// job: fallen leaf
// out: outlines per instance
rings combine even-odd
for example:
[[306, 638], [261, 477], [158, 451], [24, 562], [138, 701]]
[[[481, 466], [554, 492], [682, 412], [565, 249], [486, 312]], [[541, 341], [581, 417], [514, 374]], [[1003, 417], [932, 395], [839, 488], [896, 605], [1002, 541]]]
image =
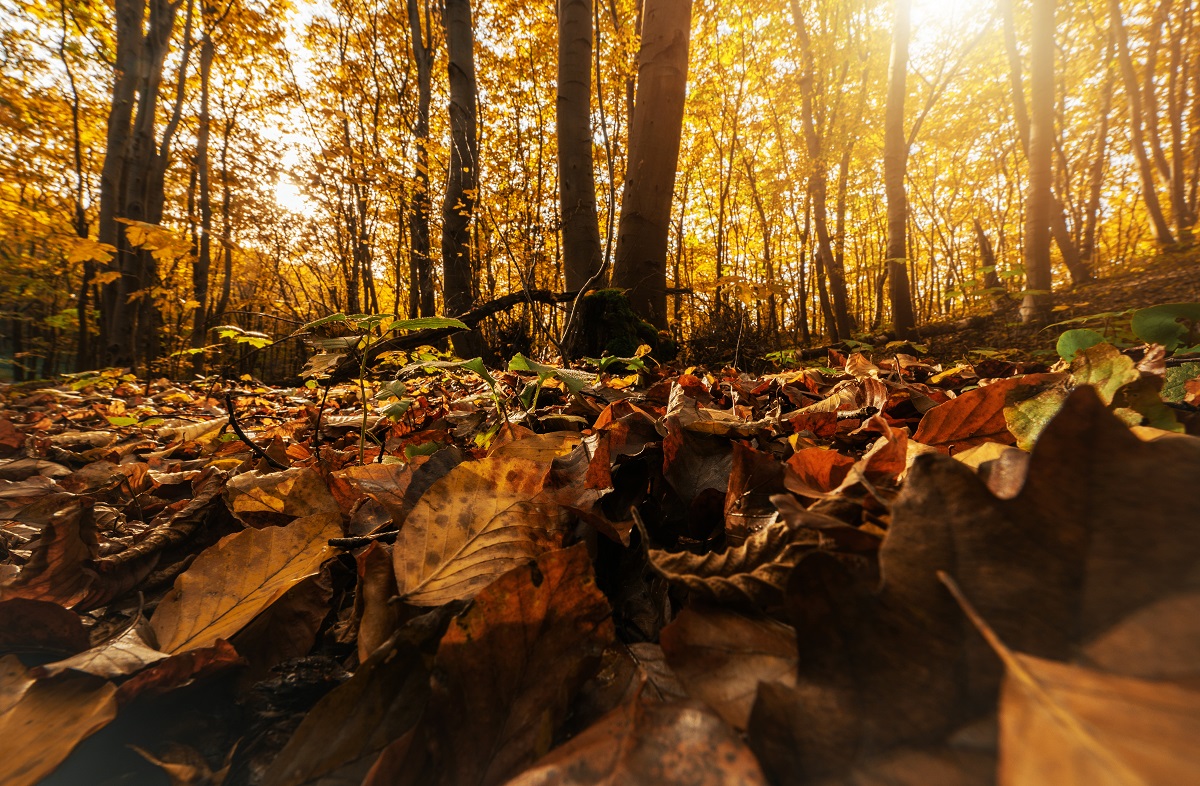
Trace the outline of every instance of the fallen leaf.
[[398, 590], [407, 603], [418, 606], [437, 606], [449, 601], [468, 598], [509, 569], [556, 545], [549, 506], [533, 500], [542, 490], [549, 468], [524, 459], [500, 457], [462, 463], [432, 485], [411, 511], [392, 550]]
[[297, 519], [287, 526], [245, 530], [226, 537], [199, 555], [189, 568], [176, 581], [174, 587], [159, 604], [150, 620], [161, 650], [170, 654], [189, 649], [211, 646], [219, 639], [231, 637], [296, 584], [316, 572], [322, 563], [334, 554], [327, 540], [341, 536], [340, 513], [330, 511]]
[[386, 509], [397, 526], [403, 524], [410, 512], [430, 486], [462, 462], [462, 454], [454, 446], [439, 450], [431, 456], [419, 457], [406, 464], [371, 464], [355, 466], [333, 473], [335, 477], [343, 479], [360, 492], [372, 498]]
[[0, 601], [0, 649], [9, 652], [26, 651], [75, 654], [87, 649], [89, 645], [89, 637], [78, 615], [55, 603], [21, 598]]
[[359, 618], [357, 641], [359, 660], [365, 662], [371, 653], [391, 637], [396, 627], [399, 616], [397, 608], [388, 601], [397, 594], [391, 549], [378, 542], [373, 542], [356, 557], [358, 580], [355, 602], [355, 610]]
[[494, 443], [488, 453], [489, 457], [519, 458], [543, 464], [548, 464], [558, 457], [568, 455], [583, 439], [577, 431], [560, 431], [540, 434], [533, 434], [517, 439]]
[[272, 668], [291, 659], [306, 655], [313, 647], [323, 622], [331, 613], [330, 602], [334, 592], [328, 567], [302, 580], [258, 615], [244, 628], [232, 637], [231, 643], [247, 664], [238, 677], [240, 687], [248, 688], [270, 675]]
[[1079, 654], [1083, 665], [1111, 673], [1151, 680], [1185, 680], [1200, 685], [1200, 665], [1195, 654], [1200, 651], [1200, 592], [1190, 591], [1170, 595], [1139, 608], [1087, 643]]
[[340, 513], [340, 508], [316, 470], [304, 467], [263, 474], [253, 471], [236, 476], [226, 484], [224, 495], [230, 512], [247, 526], [262, 527], [286, 524], [296, 518], [328, 513]]
[[553, 751], [527, 771], [507, 782], [509, 786], [605, 786], [618, 783], [636, 786], [749, 786], [767, 783], [756, 760], [735, 732], [704, 706], [694, 702], [660, 704], [635, 698], [603, 718], [587, 730]]
[[730, 609], [690, 606], [682, 611], [661, 633], [662, 650], [668, 664], [686, 688], [689, 695], [705, 703], [727, 723], [738, 730], [746, 729], [759, 682], [779, 681], [786, 685], [795, 685], [797, 652], [794, 629], [766, 617], [751, 617]]
[[117, 702], [123, 707], [140, 696], [158, 696], [189, 684], [194, 681], [244, 662], [232, 645], [219, 638], [212, 646], [193, 648], [169, 656], [153, 664], [121, 684], [117, 691]]
[[810, 447], [797, 451], [786, 462], [787, 469], [784, 484], [788, 490], [805, 497], [816, 498], [827, 494], [840, 486], [855, 463], [855, 459], [844, 455], [835, 450], [817, 447]]
[[1019, 388], [1030, 388], [1047, 386], [1065, 378], [1062, 374], [1030, 374], [1019, 377], [1010, 377], [964, 393], [952, 400], [941, 404], [926, 412], [912, 438], [916, 442], [934, 447], [960, 450], [989, 440], [1010, 444], [1015, 442], [1004, 412], [1010, 396]]
[[38, 673], [47, 676], [54, 676], [68, 670], [83, 672], [110, 679], [130, 675], [169, 656], [147, 645], [139, 632], [137, 625], [131, 625], [118, 636], [96, 647], [91, 648], [72, 657], [39, 667]]
[[91, 565], [98, 552], [98, 545], [92, 499], [84, 497], [75, 499], [50, 517], [33, 547], [31, 559], [12, 580], [0, 588], [0, 599], [22, 598], [53, 602], [67, 608], [73, 607], [86, 596], [95, 576]]
[[29, 677], [14, 656], [5, 656], [0, 662], [0, 781], [9, 786], [33, 786], [54, 771], [78, 743], [109, 723], [117, 714], [116, 689], [111, 683], [88, 675], [72, 674], [56, 678], [35, 680]]
[[438, 648], [432, 697], [425, 731], [436, 746], [437, 782], [443, 784], [492, 786], [511, 778], [548, 751], [555, 732], [568, 714], [572, 697], [599, 664], [602, 651], [615, 637], [608, 603], [596, 587], [586, 548], [581, 544], [571, 548], [549, 552], [504, 574], [477, 594], [471, 607], [451, 623]]

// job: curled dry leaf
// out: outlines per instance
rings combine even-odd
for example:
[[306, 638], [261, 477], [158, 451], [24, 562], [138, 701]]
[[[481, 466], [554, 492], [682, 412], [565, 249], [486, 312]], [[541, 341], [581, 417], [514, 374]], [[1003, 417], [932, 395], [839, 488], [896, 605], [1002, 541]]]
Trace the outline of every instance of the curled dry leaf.
[[51, 773], [68, 756], [78, 743], [109, 723], [117, 714], [116, 688], [109, 682], [85, 674], [69, 674], [56, 678], [32, 679], [13, 655], [0, 659], [0, 781], [9, 786], [33, 786]]
[[0, 599], [21, 598], [53, 602], [70, 609], [85, 598], [96, 575], [91, 566], [98, 550], [97, 532], [93, 514], [93, 502], [88, 498], [76, 498], [49, 518], [33, 548], [31, 559], [12, 580], [0, 588]]
[[231, 637], [296, 584], [316, 572], [324, 561], [333, 554], [327, 540], [341, 536], [340, 513], [332, 512], [303, 517], [286, 526], [245, 530], [228, 536], [199, 555], [159, 605], [150, 620], [162, 651], [169, 653], [213, 645], [218, 639]]
[[745, 615], [735, 611], [717, 607], [691, 606], [683, 610], [661, 633], [662, 648], [668, 664], [687, 689], [689, 695], [707, 704], [729, 725], [740, 730], [746, 729], [759, 683], [778, 681], [789, 686], [794, 686], [798, 656], [794, 629], [767, 617]]
[[736, 733], [701, 704], [693, 702], [661, 704], [635, 699], [614, 710], [584, 732], [553, 751], [530, 769], [508, 782], [508, 786], [605, 786], [618, 783], [639, 786], [750, 786], [767, 783], [755, 758]]
[[359, 620], [357, 641], [359, 660], [365, 662], [372, 652], [389, 639], [394, 631], [398, 620], [398, 609], [389, 601], [397, 592], [390, 547], [374, 541], [356, 557], [358, 580], [355, 598], [355, 610]]
[[727, 549], [723, 552], [698, 555], [687, 552], [673, 553], [656, 549], [649, 549], [650, 563], [657, 572], [669, 581], [687, 587], [695, 598], [728, 603], [746, 603], [767, 606], [780, 602], [789, 572], [803, 554], [817, 546], [819, 541], [816, 536], [795, 530], [783, 522], [775, 522], [750, 535], [742, 545]]
[[83, 672], [110, 679], [130, 675], [169, 656], [147, 645], [139, 632], [137, 625], [131, 625], [123, 633], [107, 642], [69, 658], [39, 667], [38, 673], [47, 676], [54, 676], [68, 670]]
[[462, 462], [462, 455], [457, 448], [449, 447], [439, 450], [431, 456], [421, 456], [406, 464], [371, 464], [354, 466], [334, 473], [334, 477], [345, 481], [357, 491], [373, 499], [385, 508], [396, 525], [402, 525], [415, 505], [428, 488]]
[[462, 463], [432, 485], [413, 509], [400, 531], [392, 553], [399, 593], [408, 603], [419, 606], [437, 606], [449, 601], [469, 598], [501, 574], [556, 545], [550, 505], [533, 500], [542, 490], [548, 471], [545, 466], [520, 458], [497, 457]]
[[505, 781], [545, 754], [579, 687], [597, 669], [603, 651], [615, 637], [608, 602], [596, 587], [586, 548], [581, 544], [571, 548], [549, 552], [505, 574], [479, 592], [470, 608], [452, 622], [438, 648], [435, 671], [436, 679], [426, 727], [428, 738], [437, 742], [438, 784], [491, 786]]
[[340, 513], [340, 508], [320, 476], [315, 470], [305, 467], [264, 474], [250, 472], [239, 475], [228, 482], [225, 488], [225, 498], [229, 509], [235, 517], [249, 526], [261, 527], [285, 524], [299, 517], [327, 513]]

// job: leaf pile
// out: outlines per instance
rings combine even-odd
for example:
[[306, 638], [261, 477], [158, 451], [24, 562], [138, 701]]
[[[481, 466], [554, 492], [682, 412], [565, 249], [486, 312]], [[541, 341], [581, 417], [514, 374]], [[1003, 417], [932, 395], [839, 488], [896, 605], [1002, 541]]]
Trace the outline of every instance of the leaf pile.
[[525, 360], [497, 373], [477, 363], [411, 364], [395, 382], [312, 389], [212, 389], [105, 374], [56, 388], [0, 388], [0, 780], [5, 783], [360, 784], [792, 784], [1181, 783], [1200, 780], [1191, 742], [1200, 728], [1200, 524], [1193, 487], [1200, 472], [1200, 369], [1166, 362], [1161, 346], [1124, 352], [1098, 342], [1053, 369], [994, 361], [945, 368], [897, 348], [887, 357], [830, 354], [827, 366], [769, 375], [634, 366], [634, 374], [567, 372]]

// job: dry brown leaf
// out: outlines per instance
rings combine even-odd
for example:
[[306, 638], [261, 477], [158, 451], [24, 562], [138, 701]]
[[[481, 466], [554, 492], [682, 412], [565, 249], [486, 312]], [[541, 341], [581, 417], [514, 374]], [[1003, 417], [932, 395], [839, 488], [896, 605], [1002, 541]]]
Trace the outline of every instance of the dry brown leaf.
[[169, 654], [212, 645], [219, 639], [231, 637], [296, 584], [317, 571], [322, 563], [333, 554], [328, 539], [341, 536], [340, 513], [331, 511], [297, 519], [287, 526], [245, 530], [226, 537], [199, 555], [190, 567], [176, 581], [174, 587], [159, 604], [150, 621], [161, 650]]
[[31, 679], [14, 656], [0, 658], [0, 781], [7, 786], [33, 786], [52, 772], [66, 758], [79, 742], [109, 723], [117, 714], [116, 689], [111, 683], [89, 675], [71, 674], [49, 679]]
[[290, 659], [306, 655], [312, 649], [323, 621], [331, 612], [330, 603], [333, 593], [328, 565], [316, 574], [299, 582], [255, 618], [230, 641], [236, 650], [249, 664], [238, 674], [239, 687], [247, 689], [269, 676], [273, 667]]
[[425, 730], [436, 746], [437, 784], [492, 786], [504, 782], [546, 753], [555, 732], [566, 717], [574, 694], [599, 665], [601, 654], [614, 637], [608, 602], [596, 587], [586, 548], [582, 545], [551, 552], [506, 573], [480, 592], [468, 610], [454, 620], [438, 647], [434, 686]]
[[650, 563], [657, 572], [669, 581], [687, 587], [695, 598], [730, 603], [751, 603], [765, 606], [777, 603], [781, 598], [791, 569], [802, 556], [818, 544], [818, 538], [795, 530], [783, 522], [775, 522], [750, 535], [742, 545], [717, 553], [695, 554], [688, 552], [674, 553], [656, 549], [649, 549]]
[[750, 786], [767, 783], [755, 758], [735, 732], [702, 705], [692, 702], [662, 704], [646, 702], [637, 697], [614, 710], [587, 730], [555, 750], [528, 770], [508, 782], [507, 786], [606, 786], [613, 784], [636, 786]]
[[1030, 374], [1019, 377], [1010, 377], [964, 393], [952, 400], [941, 404], [926, 412], [912, 438], [916, 442], [938, 448], [959, 450], [987, 441], [995, 441], [1011, 445], [1016, 438], [1010, 433], [1004, 411], [1009, 396], [1020, 388], [1027, 388], [1026, 393], [1034, 391], [1038, 386], [1049, 384], [1065, 378], [1064, 374]]
[[296, 518], [326, 513], [340, 513], [340, 509], [322, 478], [314, 469], [304, 467], [263, 474], [253, 471], [236, 476], [226, 484], [224, 495], [229, 509], [235, 517], [249, 526], [260, 527], [286, 524]]
[[371, 653], [391, 637], [398, 622], [398, 609], [388, 601], [397, 593], [391, 549], [380, 542], [373, 542], [356, 557], [358, 583], [355, 598], [355, 610], [359, 620], [357, 640], [359, 660], [364, 663]]
[[559, 431], [540, 434], [534, 434], [494, 443], [488, 453], [489, 457], [521, 458], [543, 464], [548, 464], [556, 458], [569, 454], [582, 440], [580, 433], [573, 431]]
[[707, 704], [727, 723], [739, 730], [746, 729], [759, 682], [778, 681], [790, 686], [795, 684], [797, 653], [794, 629], [767, 617], [751, 617], [730, 609], [691, 606], [683, 610], [661, 633], [661, 644], [668, 664], [686, 688], [689, 695]]
[[102, 644], [72, 657], [39, 667], [38, 673], [47, 676], [54, 676], [68, 670], [83, 672], [106, 678], [116, 678], [131, 674], [168, 657], [165, 653], [148, 646], [140, 634], [137, 625], [131, 625], [120, 635]]
[[91, 565], [98, 552], [97, 532], [93, 515], [93, 504], [90, 498], [77, 498], [51, 516], [33, 547], [32, 557], [13, 580], [0, 588], [0, 599], [21, 598], [53, 602], [70, 609], [84, 598], [95, 578]]
[[1083, 664], [1108, 672], [1145, 679], [1187, 681], [1200, 686], [1200, 661], [1196, 658], [1200, 650], [1200, 592], [1190, 591], [1171, 595], [1140, 608], [1088, 643], [1082, 650]]
[[371, 464], [355, 466], [333, 473], [334, 477], [348, 482], [357, 491], [372, 498], [386, 509], [396, 525], [402, 524], [418, 501], [431, 485], [444, 476], [462, 461], [462, 456], [457, 448], [449, 447], [440, 450], [428, 457], [419, 457], [406, 464]]
[[19, 652], [23, 650], [33, 650], [38, 652], [70, 655], [81, 652], [89, 647], [89, 636], [82, 623], [79, 615], [52, 602], [16, 598], [0, 602], [0, 650], [8, 652]]
[[469, 598], [506, 571], [556, 545], [550, 506], [533, 500], [542, 490], [549, 468], [524, 459], [500, 457], [462, 463], [431, 486], [410, 513], [392, 551], [399, 594], [409, 603], [418, 606], [437, 606], [449, 601]]

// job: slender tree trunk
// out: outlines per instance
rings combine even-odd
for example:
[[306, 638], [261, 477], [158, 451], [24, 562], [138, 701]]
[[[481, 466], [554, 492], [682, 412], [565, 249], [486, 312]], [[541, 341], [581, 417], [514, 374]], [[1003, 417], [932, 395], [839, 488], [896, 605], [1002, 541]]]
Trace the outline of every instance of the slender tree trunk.
[[[1084, 224], [1080, 247], [1081, 257], [1090, 270], [1095, 270], [1096, 261], [1096, 237], [1100, 211], [1105, 168], [1108, 158], [1108, 134], [1115, 78], [1115, 72], [1109, 68], [1102, 90], [1102, 98], [1099, 122], [1096, 133], [1097, 144], [1090, 168], [1087, 200], [1084, 206]], [[1111, 56], [1112, 44], [1111, 35], [1109, 50]]]
[[1055, 0], [1033, 0], [1030, 95], [1031, 103], [1028, 194], [1026, 208], [1024, 258], [1028, 291], [1020, 308], [1022, 321], [1028, 323], [1043, 323], [1048, 316], [1048, 294], [1051, 287], [1050, 227], [1053, 204], [1051, 194], [1054, 129], [1054, 94]]
[[591, 65], [593, 41], [592, 0], [559, 0], [558, 19], [558, 91], [556, 109], [563, 261], [566, 289], [574, 292], [587, 286], [600, 269], [603, 258], [597, 216], [595, 180], [593, 166], [593, 140], [591, 120]]
[[[211, 7], [206, 3], [203, 9], [204, 32], [200, 53], [200, 111], [198, 119], [195, 165], [197, 171], [200, 224], [196, 258], [193, 265], [193, 298], [198, 304], [194, 313], [191, 346], [196, 349], [205, 345], [208, 321], [211, 317], [209, 290], [211, 270], [212, 207], [211, 196], [211, 169], [209, 151], [211, 128], [210, 96], [211, 68], [215, 53], [211, 27]], [[194, 370], [198, 373], [202, 370], [203, 358], [197, 354], [193, 360]]]
[[[1187, 70], [1187, 57], [1184, 50], [1184, 40], [1188, 32], [1195, 29], [1196, 21], [1190, 0], [1183, 0], [1179, 20], [1172, 26], [1169, 44], [1169, 65], [1167, 91], [1168, 100], [1167, 104], [1171, 154], [1168, 184], [1176, 237], [1182, 245], [1189, 246], [1193, 243], [1193, 227], [1197, 218], [1187, 199], [1186, 184], [1187, 161], [1184, 152], [1186, 137], [1184, 129], [1184, 114], [1186, 110], [1188, 77]], [[1200, 129], [1192, 129], [1191, 133], [1200, 134]], [[1195, 47], [1194, 32], [1191, 44]]]
[[628, 288], [630, 302], [635, 311], [660, 328], [666, 328], [666, 260], [674, 183], [680, 146], [686, 91], [692, 0], [645, 0], [635, 106], [629, 140], [629, 161], [620, 217], [612, 281], [614, 286]]
[[[1009, 72], [1013, 104], [1013, 114], [1022, 148], [1028, 158], [1030, 139], [1030, 121], [1026, 106], [1020, 55], [1017, 49], [1012, 4], [1013, 0], [1000, 0], [1006, 50], [1010, 67]], [[1052, 237], [1059, 250], [1074, 284], [1083, 283], [1092, 279], [1092, 272], [1082, 261], [1077, 247], [1072, 238], [1066, 219], [1066, 211], [1061, 199], [1054, 194], [1052, 182], [1051, 189], [1052, 209], [1049, 217]]]
[[[86, 239], [89, 234], [89, 226], [84, 206], [85, 186], [80, 115], [81, 111], [81, 101], [72, 66], [67, 54], [69, 29], [66, 1], [60, 2], [60, 16], [62, 35], [58, 53], [68, 80], [71, 92], [72, 141], [74, 183], [73, 206], [73, 223], [76, 236]], [[95, 365], [95, 360], [90, 339], [89, 315], [90, 305], [90, 290], [95, 271], [95, 260], [88, 259], [84, 261], [77, 301], [78, 325], [75, 370], [82, 371]]]
[[910, 0], [895, 0], [893, 40], [885, 117], [884, 176], [887, 205], [887, 229], [886, 264], [890, 283], [888, 288], [893, 317], [893, 326], [898, 336], [909, 339], [914, 333], [915, 323], [906, 261], [908, 206], [905, 183], [908, 151], [908, 144], [904, 129], [904, 108], [907, 89], [907, 68], [910, 31]]
[[[468, 311], [473, 303], [474, 271], [472, 261], [470, 225], [477, 197], [479, 159], [477, 141], [476, 107], [477, 95], [473, 49], [474, 35], [470, 0], [446, 0], [443, 13], [448, 55], [450, 139], [451, 144], [447, 186], [443, 206], [442, 250], [443, 262], [443, 293], [446, 311], [450, 315], [459, 315]], [[461, 356], [471, 357], [482, 353], [482, 339], [477, 330], [454, 337], [454, 350]]]
[[414, 60], [417, 72], [418, 104], [415, 128], [414, 192], [409, 203], [408, 226], [410, 237], [410, 316], [433, 316], [436, 311], [430, 236], [431, 199], [430, 195], [429, 150], [431, 87], [431, 55], [429, 49], [432, 35], [430, 25], [429, 2], [425, 3], [425, 24], [423, 28], [416, 0], [406, 0]]
[[1147, 152], [1143, 131], [1144, 119], [1142, 96], [1130, 50], [1119, 0], [1108, 0], [1108, 6], [1111, 29], [1115, 38], [1126, 93], [1128, 97], [1132, 151], [1137, 161], [1144, 199], [1156, 242], [1161, 246], [1174, 245], [1175, 239], [1166, 221], [1157, 195], [1153, 167]]

